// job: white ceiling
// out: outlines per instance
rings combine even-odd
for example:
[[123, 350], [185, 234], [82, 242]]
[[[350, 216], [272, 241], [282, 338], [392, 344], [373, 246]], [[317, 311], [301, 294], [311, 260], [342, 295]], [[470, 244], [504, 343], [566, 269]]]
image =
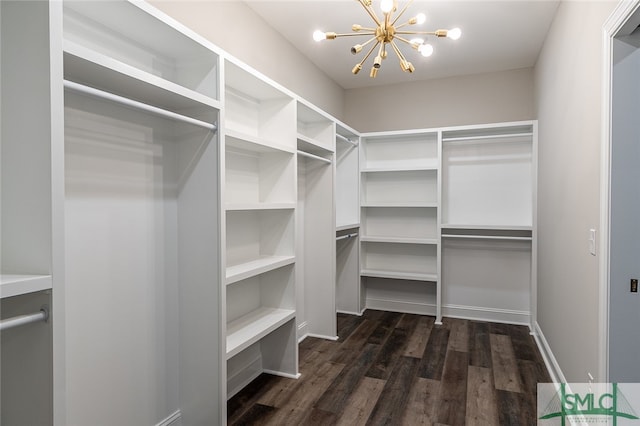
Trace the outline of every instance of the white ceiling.
[[[416, 71], [411, 74], [402, 72], [394, 53], [390, 51], [388, 59], [384, 61], [375, 80], [368, 77], [374, 54], [369, 58], [358, 75], [353, 75], [350, 70], [361, 60], [367, 49], [355, 56], [350, 53], [351, 45], [366, 41], [368, 37], [347, 37], [323, 41], [319, 43], [313, 41], [312, 34], [316, 29], [341, 33], [351, 33], [351, 25], [357, 23], [366, 26], [374, 26], [371, 19], [356, 0], [246, 0], [248, 5], [339, 85], [346, 89], [411, 81], [530, 67], [534, 65], [558, 5], [558, 0], [506, 0], [500, 1], [438, 0], [434, 1], [414, 0], [399, 22], [403, 22], [420, 12], [427, 14], [427, 21], [421, 26], [413, 26], [416, 30], [431, 31], [442, 28], [460, 27], [464, 33], [459, 40], [429, 38], [429, 42], [435, 47], [432, 57], [425, 58], [405, 44], [398, 41], [399, 46], [407, 59], [414, 64]], [[398, 10], [402, 9], [407, 2], [398, 0]], [[374, 9], [379, 12], [379, 0], [374, 0]]]

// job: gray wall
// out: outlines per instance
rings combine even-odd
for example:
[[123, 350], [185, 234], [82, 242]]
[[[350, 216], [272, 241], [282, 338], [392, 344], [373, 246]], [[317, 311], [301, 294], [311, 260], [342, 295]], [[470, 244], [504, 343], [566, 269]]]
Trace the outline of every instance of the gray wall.
[[197, 1], [151, 0], [153, 5], [209, 40], [214, 44], [315, 105], [339, 119], [343, 120], [344, 90], [322, 72], [283, 37], [267, 24], [251, 9], [240, 1]]
[[345, 122], [361, 132], [437, 127], [446, 126], [535, 119], [533, 88], [533, 69], [520, 69], [509, 71], [413, 82], [373, 88], [350, 89], [346, 91], [345, 112]]
[[601, 135], [602, 43], [602, 25], [614, 6], [614, 2], [591, 2], [561, 2], [535, 68], [536, 111], [539, 122], [538, 243], [538, 323], [568, 382], [586, 382], [588, 371], [598, 379], [599, 354], [598, 339], [599, 322], [598, 277], [598, 258], [589, 254], [588, 233], [590, 228], [599, 228], [599, 178]]
[[613, 92], [613, 120], [611, 160], [611, 233], [610, 260], [611, 275], [610, 290], [610, 323], [609, 346], [610, 380], [618, 382], [640, 382], [640, 371], [637, 367], [637, 360], [640, 355], [640, 341], [638, 337], [637, 325], [640, 321], [640, 293], [630, 293], [630, 278], [640, 278], [640, 220], [640, 192], [637, 187], [640, 180], [640, 169], [637, 164], [640, 159], [640, 146], [637, 139], [640, 134], [640, 121], [638, 117], [640, 110], [640, 49], [615, 39], [614, 47]]

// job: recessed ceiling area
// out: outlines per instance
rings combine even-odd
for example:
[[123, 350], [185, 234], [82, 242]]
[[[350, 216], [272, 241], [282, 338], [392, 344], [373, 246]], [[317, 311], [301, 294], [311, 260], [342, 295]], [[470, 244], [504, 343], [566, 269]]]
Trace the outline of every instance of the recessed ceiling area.
[[[421, 12], [427, 14], [426, 22], [420, 26], [414, 25], [412, 29], [427, 31], [460, 27], [464, 33], [458, 41], [445, 38], [428, 37], [427, 41], [435, 47], [432, 57], [424, 57], [404, 43], [398, 43], [404, 55], [416, 67], [413, 73], [403, 72], [393, 52], [384, 60], [375, 80], [368, 76], [374, 58], [369, 58], [358, 75], [352, 75], [351, 68], [362, 59], [367, 49], [356, 55], [350, 53], [350, 47], [357, 43], [366, 41], [368, 37], [349, 37], [313, 42], [312, 33], [316, 30], [350, 33], [352, 25], [374, 26], [372, 20], [356, 0], [319, 1], [315, 0], [248, 0], [247, 4], [270, 25], [274, 28], [340, 86], [347, 89], [515, 69], [530, 67], [534, 65], [558, 6], [558, 1], [530, 1], [526, 0], [496, 1], [413, 1], [399, 22], [403, 22]], [[381, 17], [379, 0], [374, 0], [373, 7]], [[402, 9], [407, 2], [398, 1], [398, 10]]]

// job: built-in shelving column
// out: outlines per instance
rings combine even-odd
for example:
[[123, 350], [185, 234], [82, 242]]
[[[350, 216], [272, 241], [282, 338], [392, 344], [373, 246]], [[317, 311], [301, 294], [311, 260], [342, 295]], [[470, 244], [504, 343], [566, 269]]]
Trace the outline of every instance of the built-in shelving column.
[[224, 186], [223, 199], [225, 251], [223, 255], [226, 267], [224, 293], [226, 322], [227, 398], [231, 397], [261, 373], [265, 372], [294, 378], [298, 376], [297, 356], [295, 270], [296, 262], [295, 238], [296, 186], [296, 104], [292, 97], [260, 78], [251, 70], [230, 61], [225, 61], [223, 170]]
[[535, 287], [535, 254], [532, 248], [535, 238], [535, 172], [536, 162], [534, 157], [536, 138], [535, 121], [444, 129], [442, 133], [442, 272], [443, 308], [445, 315], [502, 322], [530, 324], [530, 312], [536, 310], [531, 305], [531, 295]]
[[360, 223], [359, 188], [359, 136], [356, 131], [342, 124], [336, 124], [336, 159], [335, 163], [336, 175], [336, 301], [336, 307], [338, 312], [361, 315], [365, 308], [364, 293], [361, 288], [361, 284], [359, 272], [359, 233]]
[[[38, 313], [43, 306], [51, 308], [53, 273], [52, 263], [54, 250], [53, 239], [54, 226], [58, 227], [53, 211], [52, 190], [54, 183], [53, 159], [61, 146], [61, 132], [54, 122], [61, 113], [61, 92], [55, 83], [61, 79], [60, 70], [53, 63], [60, 64], [61, 25], [60, 4], [45, 2], [2, 1], [0, 5], [0, 92], [1, 96], [0, 115], [1, 146], [0, 183], [1, 210], [0, 241], [1, 264], [0, 273], [0, 319]], [[0, 425], [37, 425], [53, 423], [53, 393], [52, 348], [53, 342], [51, 322], [39, 322], [5, 330], [0, 333]], [[57, 270], [59, 278], [63, 276], [62, 270]]]
[[391, 132], [363, 135], [360, 152], [361, 188], [361, 275], [366, 292], [366, 306], [370, 308], [438, 315], [437, 290], [439, 280], [438, 235], [439, 188], [438, 179], [438, 132], [416, 131], [412, 132]]
[[65, 361], [64, 382], [55, 386], [63, 401], [56, 408], [65, 424], [131, 424], [220, 424], [223, 420], [221, 330], [219, 180], [218, 176], [219, 54], [209, 43], [143, 2], [114, 1], [104, 2], [64, 1], [64, 122], [65, 226], [64, 243], [66, 272], [64, 309], [54, 306], [54, 324], [65, 324], [56, 339], [64, 339], [64, 347], [55, 355]]
[[298, 193], [297, 198], [297, 261], [298, 337], [310, 336], [332, 339], [337, 339], [337, 332], [335, 298], [335, 255], [334, 232], [335, 215], [334, 202], [334, 171], [335, 133], [334, 122], [318, 110], [298, 100], [297, 111]]

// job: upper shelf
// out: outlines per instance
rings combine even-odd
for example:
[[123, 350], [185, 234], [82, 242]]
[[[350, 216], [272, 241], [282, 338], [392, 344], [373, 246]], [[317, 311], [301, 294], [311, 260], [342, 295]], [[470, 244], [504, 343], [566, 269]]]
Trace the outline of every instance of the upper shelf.
[[0, 277], [0, 298], [4, 299], [5, 298], [26, 294], [38, 291], [47, 290], [52, 288], [52, 279], [50, 275], [29, 275], [3, 274]]
[[217, 111], [220, 107], [219, 101], [195, 91], [132, 66], [67, 40], [64, 49], [64, 69], [65, 79], [82, 84], [157, 107], [204, 121], [211, 122], [216, 121]]
[[206, 41], [170, 18], [141, 2], [115, 1], [98, 2], [94, 1], [64, 1], [64, 38], [67, 45], [76, 44], [105, 58], [111, 58], [114, 62], [126, 65], [193, 91], [211, 99], [219, 99], [218, 78], [219, 56]]

